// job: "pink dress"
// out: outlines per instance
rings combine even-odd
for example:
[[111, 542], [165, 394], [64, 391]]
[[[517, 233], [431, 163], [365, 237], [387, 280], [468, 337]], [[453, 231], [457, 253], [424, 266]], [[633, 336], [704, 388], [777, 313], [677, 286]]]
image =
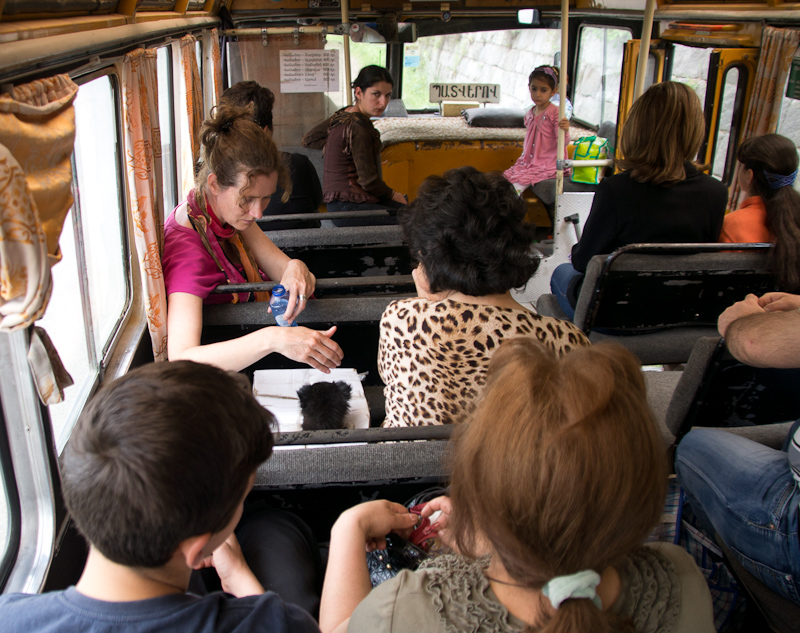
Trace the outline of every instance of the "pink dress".
[[[555, 178], [558, 136], [558, 116], [559, 110], [557, 106], [550, 103], [543, 113], [535, 115], [535, 105], [526, 114], [524, 120], [527, 130], [524, 142], [522, 154], [515, 164], [504, 172], [506, 179], [513, 183], [524, 185], [533, 185], [544, 180]], [[569, 135], [567, 131], [565, 141], [564, 159], [567, 157], [566, 146], [569, 142]]]

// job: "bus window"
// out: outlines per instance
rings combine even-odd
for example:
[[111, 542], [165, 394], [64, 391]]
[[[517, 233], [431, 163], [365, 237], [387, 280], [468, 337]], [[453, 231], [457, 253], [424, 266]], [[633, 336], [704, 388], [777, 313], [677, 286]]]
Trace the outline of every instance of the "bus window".
[[633, 37], [628, 29], [593, 25], [583, 25], [579, 31], [578, 52], [574, 96], [574, 118], [595, 127], [606, 121], [616, 121], [619, 104], [620, 81], [625, 43]]
[[[387, 48], [385, 44], [369, 43], [359, 43], [350, 41], [351, 80], [355, 80], [358, 73], [363, 66], [372, 65], [387, 66]], [[327, 35], [324, 50], [339, 50], [339, 91], [327, 93], [329, 98], [334, 102], [336, 109], [343, 107], [347, 104], [347, 98], [345, 90], [351, 89], [344, 86], [345, 82], [343, 40], [343, 36], [337, 35]]]
[[705, 100], [710, 57], [713, 49], [686, 46], [682, 44], [674, 43], [671, 58], [671, 73], [670, 80], [687, 84], [696, 91], [702, 105]]
[[411, 46], [416, 47], [420, 56], [408, 56], [407, 63], [415, 65], [404, 66], [402, 98], [408, 110], [438, 109], [438, 104], [429, 102], [429, 84], [433, 82], [478, 83], [497, 83], [501, 85], [500, 102], [503, 106], [521, 108], [531, 106], [531, 101], [528, 89], [528, 78], [533, 69], [542, 64], [553, 64], [554, 56], [560, 47], [560, 29], [515, 29], [420, 37], [415, 44], [405, 44], [406, 53]]
[[719, 118], [719, 123], [716, 134], [715, 151], [712, 169], [712, 175], [726, 183], [732, 173], [735, 166], [735, 156], [728, 157], [729, 149], [734, 149], [735, 143], [731, 146], [729, 137], [735, 114], [734, 110], [737, 100], [737, 92], [739, 87], [741, 75], [740, 68], [732, 67], [726, 71], [720, 99], [721, 104]]
[[159, 120], [161, 138], [162, 160], [162, 177], [164, 208], [166, 213], [177, 205], [177, 186], [175, 144], [174, 113], [174, 86], [173, 82], [172, 49], [171, 44], [157, 49], [157, 60]]
[[75, 384], [65, 390], [65, 401], [48, 407], [59, 452], [66, 442], [77, 414], [98, 378], [100, 369], [129, 304], [130, 290], [125, 234], [123, 230], [124, 205], [119, 176], [116, 89], [111, 76], [104, 75], [82, 85], [75, 101], [76, 131], [74, 158], [74, 180], [75, 202], [67, 217], [60, 241], [62, 260], [52, 268], [53, 291], [46, 313], [39, 323], [49, 334]]

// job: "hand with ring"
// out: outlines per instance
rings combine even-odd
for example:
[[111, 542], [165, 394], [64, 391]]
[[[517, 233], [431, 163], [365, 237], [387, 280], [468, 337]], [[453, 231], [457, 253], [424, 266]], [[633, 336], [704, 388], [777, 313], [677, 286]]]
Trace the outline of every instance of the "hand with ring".
[[296, 259], [292, 259], [287, 264], [279, 283], [285, 287], [289, 295], [287, 309], [284, 316], [287, 322], [292, 323], [299, 313], [305, 309], [308, 297], [314, 292], [316, 279], [303, 262]]

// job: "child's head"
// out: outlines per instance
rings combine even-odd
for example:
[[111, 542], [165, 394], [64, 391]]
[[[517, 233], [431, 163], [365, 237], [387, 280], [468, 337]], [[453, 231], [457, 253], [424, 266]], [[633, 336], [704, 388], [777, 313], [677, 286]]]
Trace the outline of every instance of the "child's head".
[[743, 141], [738, 150], [737, 157], [742, 166], [739, 176], [740, 186], [750, 194], [760, 196], [765, 204], [767, 214], [766, 225], [774, 241], [774, 247], [770, 253], [770, 263], [781, 289], [788, 291], [800, 291], [800, 194], [793, 187], [798, 171], [798, 154], [796, 146], [789, 138], [776, 134], [767, 134]]
[[657, 184], [673, 184], [686, 178], [685, 162], [695, 160], [705, 135], [705, 121], [701, 104], [695, 91], [685, 84], [669, 81], [651, 85], [634, 103], [625, 122], [619, 144], [619, 148], [623, 156], [618, 162], [623, 170], [630, 170], [635, 180]]
[[269, 425], [275, 418], [254, 399], [245, 377], [210, 366], [184, 361], [145, 364], [103, 388], [82, 412], [60, 461], [65, 500], [80, 532], [107, 559], [126, 566], [152, 568], [165, 565], [183, 540], [195, 536], [222, 531], [236, 514], [256, 467], [269, 457], [273, 443]]
[[529, 77], [529, 89], [531, 98], [536, 105], [541, 105], [549, 101], [558, 88], [559, 82], [559, 72], [557, 68], [548, 65], [538, 67], [532, 71]]
[[[663, 508], [667, 472], [665, 454], [647, 399], [639, 362], [619, 345], [602, 344], [576, 349], [560, 359], [542, 344], [527, 336], [504, 341], [491, 360], [485, 391], [470, 423], [456, 441], [451, 493], [454, 510], [452, 528], [460, 550], [471, 556], [480, 552], [482, 542], [487, 542], [513, 579], [526, 587], [540, 588], [552, 578], [591, 568], [600, 573], [642, 542], [656, 522]], [[589, 600], [568, 600], [558, 611], [557, 618], [572, 618], [579, 609], [587, 609], [585, 615], [601, 613]]]

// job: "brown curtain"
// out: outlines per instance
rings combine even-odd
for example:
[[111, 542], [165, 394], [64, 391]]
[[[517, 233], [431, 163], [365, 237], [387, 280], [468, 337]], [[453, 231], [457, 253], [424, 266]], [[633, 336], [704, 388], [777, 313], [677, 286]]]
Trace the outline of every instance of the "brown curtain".
[[138, 49], [126, 55], [123, 62], [122, 81], [125, 107], [123, 112], [128, 191], [131, 203], [134, 237], [141, 275], [146, 313], [155, 361], [166, 360], [167, 333], [166, 328], [166, 296], [161, 264], [163, 248], [163, 223], [161, 140], [158, 111], [157, 53], [155, 49]]
[[44, 313], [50, 293], [50, 266], [61, 259], [58, 242], [65, 218], [73, 203], [71, 158], [75, 134], [75, 120], [73, 104], [78, 88], [66, 74], [15, 87], [12, 94], [0, 95], [0, 329], [9, 330], [27, 327]]
[[[198, 63], [196, 56], [196, 38], [190, 34], [180, 39], [180, 49], [185, 91], [184, 94], [186, 106], [191, 153], [191, 157], [183, 156], [182, 172], [183, 176], [183, 193], [186, 194], [193, 185], [194, 180], [193, 176], [194, 168], [200, 156], [200, 131], [204, 117], [204, 107], [202, 85]], [[185, 164], [190, 159], [191, 165]]]
[[[743, 127], [742, 140], [776, 132], [783, 96], [783, 92], [792, 60], [800, 43], [800, 30], [765, 27], [762, 33], [762, 40], [754, 87], [747, 118]], [[732, 210], [737, 208], [741, 204], [743, 195], [738, 183], [740, 166], [737, 162], [727, 206]]]

